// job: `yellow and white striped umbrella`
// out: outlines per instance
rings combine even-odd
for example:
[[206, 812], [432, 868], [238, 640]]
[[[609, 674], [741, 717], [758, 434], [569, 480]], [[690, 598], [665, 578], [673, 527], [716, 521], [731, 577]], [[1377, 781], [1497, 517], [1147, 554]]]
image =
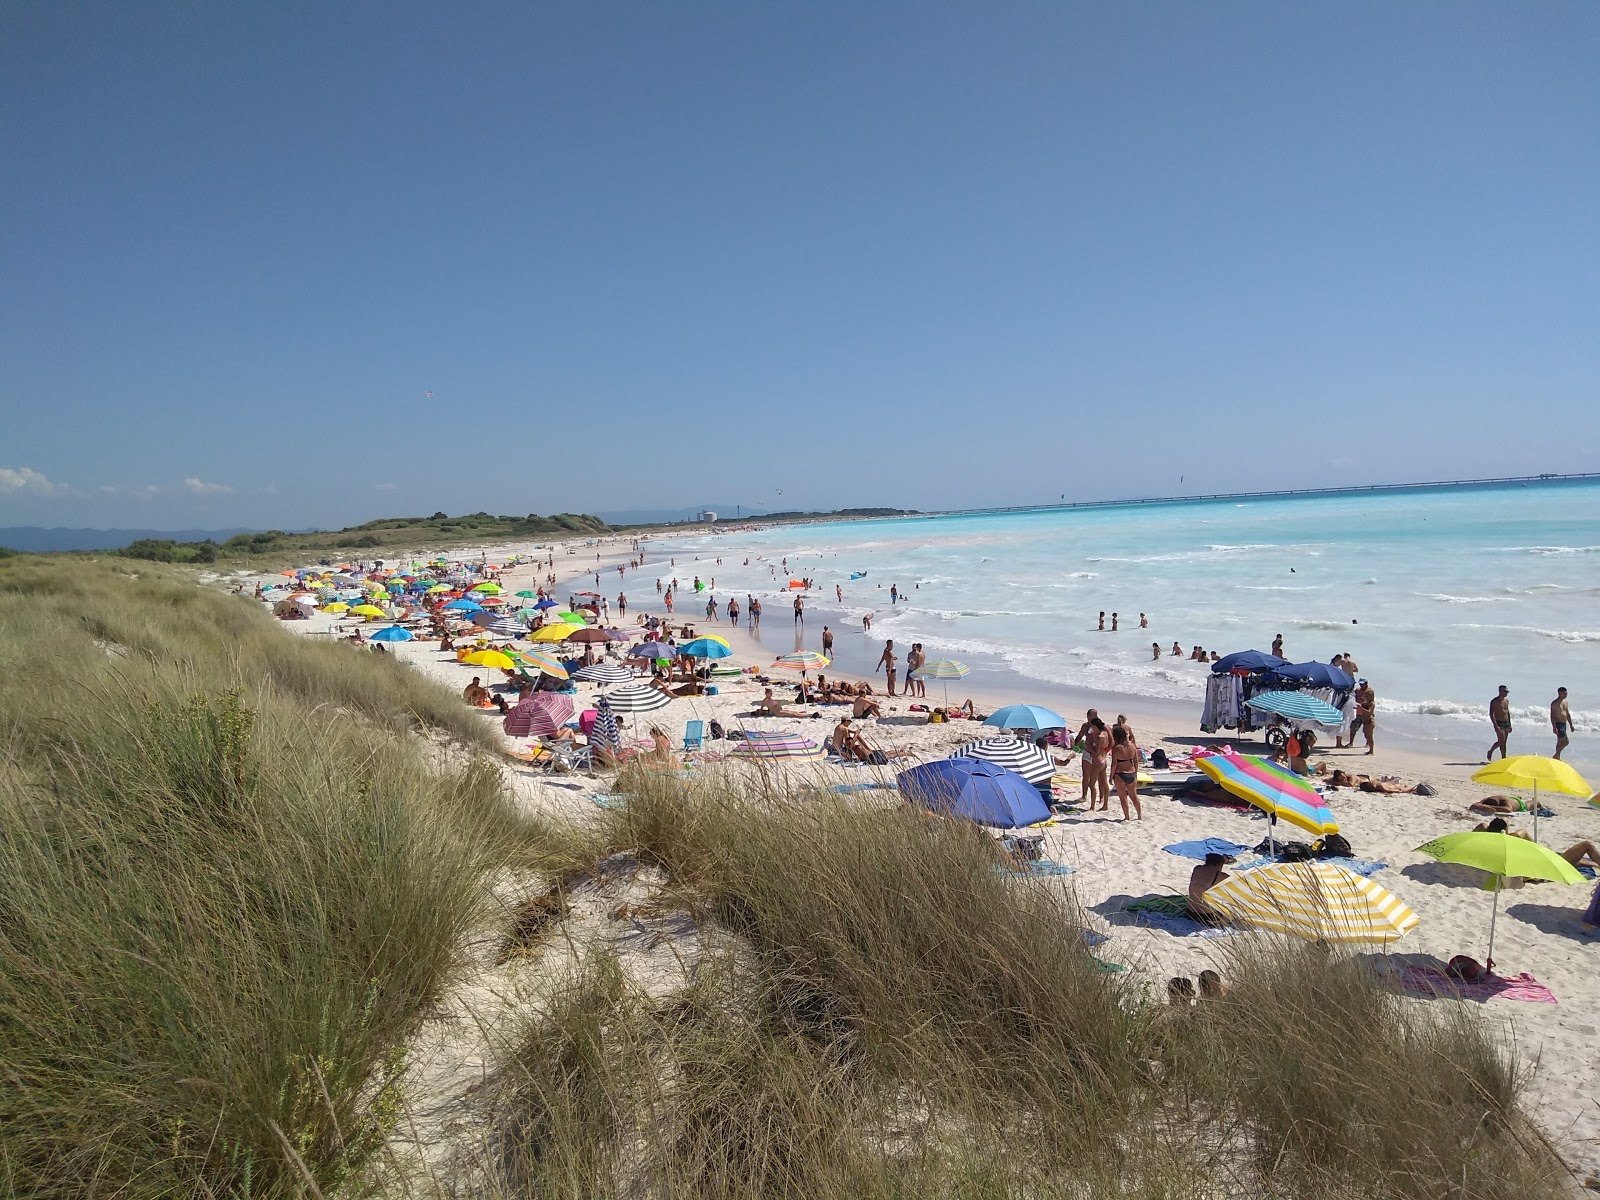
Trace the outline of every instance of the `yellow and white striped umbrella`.
[[1205, 893], [1206, 903], [1241, 924], [1328, 943], [1383, 943], [1400, 939], [1418, 924], [1418, 915], [1390, 891], [1362, 876], [1326, 862], [1290, 862], [1242, 871]]

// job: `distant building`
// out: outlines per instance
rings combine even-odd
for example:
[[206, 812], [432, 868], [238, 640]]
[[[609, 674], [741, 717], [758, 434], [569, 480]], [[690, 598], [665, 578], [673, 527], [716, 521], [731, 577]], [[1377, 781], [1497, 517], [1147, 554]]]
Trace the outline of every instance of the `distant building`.
[[708, 523], [712, 523], [718, 521], [718, 515], [715, 511], [709, 510], [701, 511], [697, 516], [698, 521]]

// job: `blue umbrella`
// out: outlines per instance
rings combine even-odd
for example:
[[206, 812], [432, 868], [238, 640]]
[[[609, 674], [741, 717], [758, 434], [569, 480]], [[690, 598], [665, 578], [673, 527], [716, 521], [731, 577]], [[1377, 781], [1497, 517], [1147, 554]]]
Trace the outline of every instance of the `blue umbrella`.
[[732, 656], [733, 650], [719, 642], [706, 638], [698, 638], [678, 647], [679, 653], [698, 658], [711, 659], [719, 659]]
[[1245, 701], [1247, 707], [1291, 718], [1311, 721], [1319, 724], [1334, 726], [1342, 724], [1343, 716], [1340, 710], [1320, 699], [1302, 692], [1286, 691], [1269, 691], [1257, 694]]
[[1353, 689], [1356, 681], [1347, 673], [1326, 663], [1313, 661], [1305, 663], [1287, 665], [1273, 670], [1270, 674], [1274, 680], [1288, 680], [1315, 687], [1329, 687], [1337, 689]]
[[482, 611], [483, 607], [476, 602], [463, 598], [448, 602], [442, 607], [445, 609], [466, 612]]
[[558, 603], [549, 599], [543, 599], [530, 606], [535, 609], [542, 610], [559, 607]]
[[997, 711], [985, 720], [983, 724], [1003, 728], [1019, 728], [1039, 730], [1066, 728], [1067, 722], [1063, 717], [1046, 708], [1025, 704], [1007, 706]]
[[898, 787], [906, 798], [941, 813], [962, 817], [980, 824], [1008, 828], [1024, 826], [1048, 819], [1050, 812], [1038, 788], [1015, 772], [988, 761], [968, 758], [951, 758], [918, 766], [896, 776]]
[[372, 634], [368, 640], [384, 642], [400, 642], [413, 640], [413, 634], [408, 630], [399, 626], [391, 626], [380, 630]]
[[1211, 664], [1211, 672], [1216, 673], [1227, 673], [1236, 671], [1251, 672], [1286, 666], [1288, 661], [1275, 655], [1257, 650], [1247, 650], [1223, 656], [1218, 662]]
[[658, 641], [649, 641], [635, 647], [628, 653], [627, 657], [634, 658], [659, 659], [671, 659], [677, 654], [677, 648]]

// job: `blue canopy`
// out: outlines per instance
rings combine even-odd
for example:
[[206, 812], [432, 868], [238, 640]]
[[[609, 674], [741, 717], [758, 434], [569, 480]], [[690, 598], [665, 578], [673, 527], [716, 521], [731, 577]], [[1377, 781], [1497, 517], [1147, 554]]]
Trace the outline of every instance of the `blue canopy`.
[[1274, 669], [1270, 674], [1274, 680], [1292, 681], [1315, 687], [1329, 687], [1337, 689], [1353, 689], [1356, 681], [1347, 673], [1326, 663], [1315, 661], [1288, 665]]
[[399, 626], [391, 626], [380, 630], [370, 635], [369, 641], [396, 642], [413, 640], [413, 634], [408, 630]]
[[1286, 666], [1288, 661], [1269, 653], [1256, 650], [1247, 650], [1227, 655], [1211, 665], [1211, 672], [1216, 673], [1227, 673], [1236, 671], [1253, 672]]
[[731, 656], [733, 652], [730, 648], [717, 641], [707, 638], [699, 638], [681, 645], [677, 649], [678, 653], [698, 658], [713, 659], [719, 659]]
[[938, 812], [1001, 828], [1016, 828], [1049, 819], [1050, 813], [1039, 789], [1015, 772], [988, 761], [968, 758], [952, 758], [924, 764], [899, 774], [896, 782], [905, 798]]
[[1004, 707], [987, 718], [982, 724], [1008, 729], [1017, 728], [1040, 730], [1066, 728], [1067, 723], [1065, 719], [1051, 710], [1039, 706], [1019, 704]]
[[1322, 700], [1303, 692], [1291, 691], [1268, 691], [1255, 694], [1245, 702], [1246, 706], [1256, 710], [1270, 712], [1291, 718], [1311, 721], [1322, 725], [1335, 726], [1342, 724], [1343, 716], [1340, 710]]

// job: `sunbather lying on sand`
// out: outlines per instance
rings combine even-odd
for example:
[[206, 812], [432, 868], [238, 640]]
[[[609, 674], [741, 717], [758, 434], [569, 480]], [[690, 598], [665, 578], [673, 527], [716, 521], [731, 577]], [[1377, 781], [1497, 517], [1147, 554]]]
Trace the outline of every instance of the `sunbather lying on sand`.
[[1518, 798], [1499, 795], [1493, 795], [1468, 805], [1472, 811], [1489, 815], [1504, 815], [1527, 811], [1525, 803]]
[[763, 716], [804, 717], [809, 715], [804, 712], [785, 708], [780, 700], [776, 698], [771, 687], [766, 687], [764, 696], [757, 706], [756, 713]]

